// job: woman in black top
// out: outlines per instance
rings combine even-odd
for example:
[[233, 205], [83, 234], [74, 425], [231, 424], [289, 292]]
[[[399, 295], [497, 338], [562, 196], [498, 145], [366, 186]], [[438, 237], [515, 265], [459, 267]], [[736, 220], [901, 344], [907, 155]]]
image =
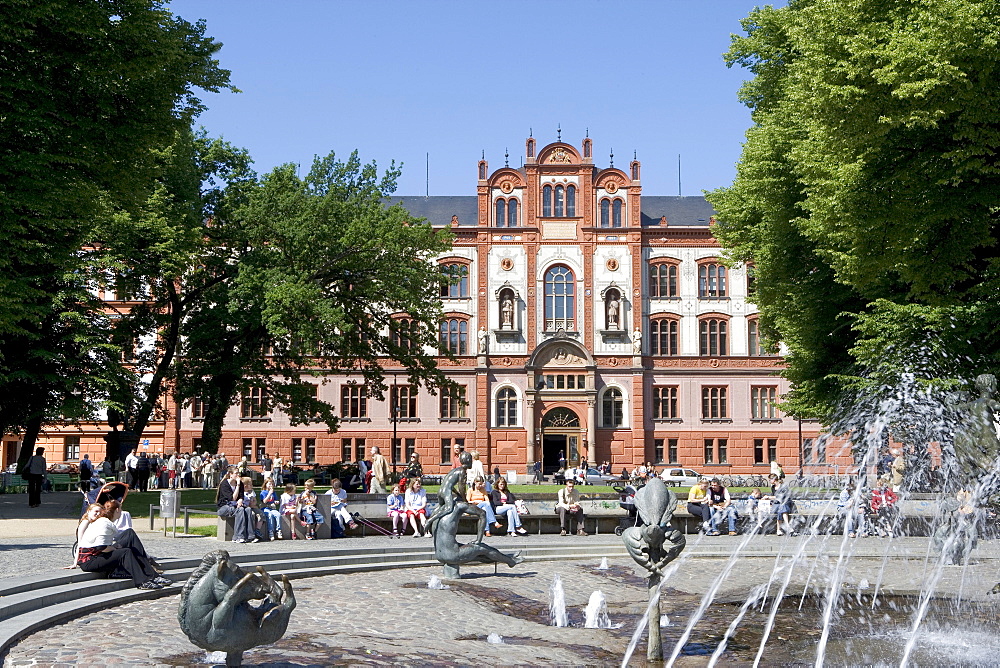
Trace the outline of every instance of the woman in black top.
[[516, 506], [516, 498], [513, 493], [509, 490], [506, 478], [502, 477], [497, 478], [496, 486], [490, 494], [490, 499], [497, 518], [506, 515], [507, 521], [508, 535], [512, 536], [517, 535], [524, 535], [528, 533], [522, 526]]
[[216, 500], [219, 516], [225, 518], [234, 517], [234, 532], [233, 543], [258, 542], [254, 532], [254, 516], [251, 508], [245, 497], [244, 487], [237, 467], [230, 466], [227, 475], [223, 480], [218, 488]]

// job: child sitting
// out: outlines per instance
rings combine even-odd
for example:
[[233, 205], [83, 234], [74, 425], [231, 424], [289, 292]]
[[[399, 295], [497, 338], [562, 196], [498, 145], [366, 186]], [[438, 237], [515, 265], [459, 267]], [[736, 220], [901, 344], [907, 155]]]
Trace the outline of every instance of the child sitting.
[[299, 496], [299, 516], [307, 531], [306, 540], [314, 540], [317, 538], [316, 531], [316, 527], [320, 524], [324, 523], [324, 519], [317, 507], [318, 501], [318, 497], [314, 489], [315, 482], [311, 479], [306, 481], [306, 488]]
[[[290, 483], [285, 485], [285, 491], [281, 496], [281, 512], [283, 516], [287, 517], [291, 531], [291, 537], [294, 541], [297, 537], [295, 530], [295, 522], [298, 509], [299, 498], [294, 484]], [[282, 533], [279, 530], [279, 539]]]
[[396, 485], [387, 498], [387, 515], [391, 518], [393, 527], [393, 536], [402, 536], [405, 530], [407, 517], [406, 512], [404, 489], [403, 485]]

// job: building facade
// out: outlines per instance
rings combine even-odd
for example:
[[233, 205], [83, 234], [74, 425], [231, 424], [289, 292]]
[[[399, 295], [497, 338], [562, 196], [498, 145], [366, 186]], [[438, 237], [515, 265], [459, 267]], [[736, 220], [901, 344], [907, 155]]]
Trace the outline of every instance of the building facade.
[[[627, 169], [595, 166], [590, 137], [578, 147], [559, 141], [540, 148], [528, 137], [522, 167], [491, 170], [485, 160], [479, 161], [476, 195], [455, 197], [395, 197], [413, 214], [454, 232], [454, 247], [436, 260], [461, 280], [441, 286], [445, 315], [440, 325], [440, 345], [454, 353], [456, 359], [440, 358], [441, 367], [463, 388], [457, 395], [436, 395], [406, 384], [404, 369], [385, 366], [391, 387], [385, 401], [370, 400], [358, 379], [332, 374], [317, 386], [318, 395], [338, 407], [343, 421], [337, 434], [320, 427], [292, 426], [286, 416], [268, 410], [265, 397], [250, 393], [228, 412], [221, 448], [232, 458], [247, 455], [256, 460], [266, 451], [302, 463], [356, 461], [374, 444], [398, 463], [418, 451], [426, 472], [447, 471], [454, 444], [477, 451], [490, 470], [526, 472], [537, 460], [552, 471], [562, 457], [569, 461], [610, 462], [616, 472], [646, 462], [681, 465], [719, 474], [764, 472], [775, 458], [789, 471], [818, 471], [851, 465], [817, 447], [818, 424], [799, 422], [782, 414], [774, 404], [788, 388], [781, 358], [762, 350], [753, 300], [752, 271], [723, 265], [720, 246], [712, 234], [713, 211], [703, 197], [643, 196], [640, 161], [632, 160]], [[151, 452], [194, 451], [200, 439], [200, 405], [174, 407], [161, 432], [146, 434]], [[94, 433], [82, 438], [103, 454], [103, 441]]]

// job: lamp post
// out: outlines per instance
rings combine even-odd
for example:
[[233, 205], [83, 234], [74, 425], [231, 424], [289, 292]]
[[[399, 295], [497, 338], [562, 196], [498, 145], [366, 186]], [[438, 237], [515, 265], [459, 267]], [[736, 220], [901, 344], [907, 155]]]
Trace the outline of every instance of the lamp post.
[[394, 372], [392, 390], [390, 400], [390, 409], [393, 428], [393, 433], [391, 445], [392, 471], [395, 477], [396, 471], [397, 459], [396, 455], [397, 441], [397, 426], [399, 413], [398, 386], [396, 380], [396, 375]]

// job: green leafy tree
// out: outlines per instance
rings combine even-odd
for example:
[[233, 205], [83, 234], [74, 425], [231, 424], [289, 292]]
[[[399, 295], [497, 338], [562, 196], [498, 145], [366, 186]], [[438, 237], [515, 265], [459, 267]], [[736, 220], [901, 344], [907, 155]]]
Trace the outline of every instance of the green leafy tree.
[[[434, 388], [451, 384], [437, 367], [436, 355], [427, 351], [437, 347], [437, 324], [441, 315], [439, 292], [442, 276], [432, 259], [451, 246], [451, 235], [409, 215], [400, 205], [386, 206], [384, 201], [394, 190], [399, 171], [393, 166], [380, 176], [374, 163], [362, 164], [356, 152], [343, 162], [332, 155], [316, 159], [304, 179], [297, 176], [295, 165], [282, 165], [263, 177], [231, 214], [214, 219], [209, 231], [221, 250], [210, 257], [205, 272], [229, 277], [208, 289], [182, 328], [183, 349], [178, 362], [177, 391], [180, 401], [199, 397], [207, 406], [201, 446], [216, 451], [226, 412], [251, 388], [263, 388], [268, 409], [280, 409], [289, 414], [294, 425], [320, 421], [335, 431], [338, 419], [335, 407], [317, 398], [308, 379], [332, 373], [361, 374], [371, 397], [382, 399], [386, 386], [381, 366], [389, 359], [404, 366], [411, 382]], [[400, 329], [400, 314], [415, 326]]]
[[[170, 14], [159, 0], [103, 0], [82, 3], [69, 0], [13, 0], [0, 5], [0, 188], [0, 235], [6, 243], [0, 265], [0, 430], [25, 430], [19, 461], [26, 461], [39, 426], [60, 416], [53, 412], [71, 407], [55, 398], [79, 394], [76, 370], [100, 371], [91, 360], [67, 357], [75, 349], [86, 355], [99, 340], [100, 318], [80, 311], [90, 303], [84, 294], [88, 267], [80, 249], [93, 243], [96, 221], [106, 212], [108, 199], [125, 208], [141, 205], [149, 195], [154, 158], [150, 149], [170, 145], [175, 132], [186, 128], [203, 107], [194, 90], [218, 91], [229, 87], [229, 74], [212, 58], [220, 45], [204, 35], [204, 23], [192, 24]], [[39, 386], [32, 402], [18, 390], [31, 382]]]
[[720, 215], [716, 233], [735, 261], [754, 262], [762, 328], [769, 339], [788, 345], [788, 375], [795, 387], [786, 407], [796, 415], [831, 419], [838, 403], [868, 367], [891, 364], [901, 348], [921, 345], [930, 336], [953, 355], [935, 372], [968, 379], [976, 369], [995, 370], [1000, 362], [1000, 311], [996, 224], [1000, 199], [1000, 22], [1000, 3], [993, 0], [792, 0], [785, 8], [757, 8], [743, 23], [746, 35], [734, 37], [726, 63], [746, 67], [753, 75], [739, 93], [753, 117], [734, 184], [707, 195]]

